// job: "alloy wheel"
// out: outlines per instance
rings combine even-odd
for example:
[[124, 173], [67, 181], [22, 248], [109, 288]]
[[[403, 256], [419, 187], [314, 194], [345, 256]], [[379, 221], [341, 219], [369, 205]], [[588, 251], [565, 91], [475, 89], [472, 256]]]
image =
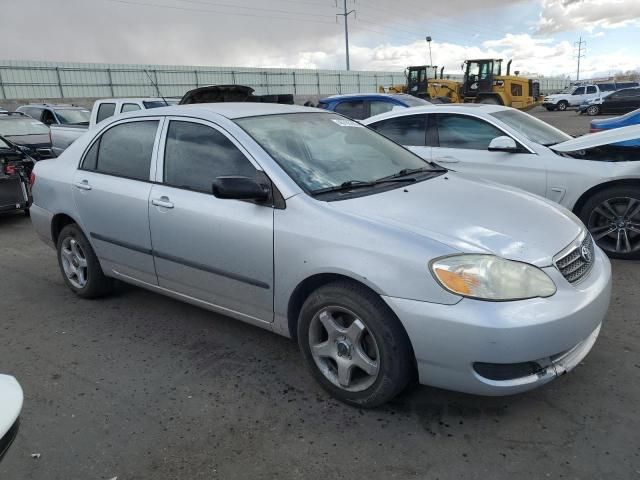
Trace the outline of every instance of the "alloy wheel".
[[594, 116], [598, 115], [599, 111], [599, 107], [594, 105], [595, 106], [589, 106], [587, 109], [587, 111], [588, 115], [593, 116]]
[[595, 208], [590, 214], [587, 226], [597, 244], [605, 251], [618, 254], [628, 254], [640, 250], [640, 199], [628, 197], [616, 197], [604, 201]]
[[328, 306], [318, 311], [311, 321], [308, 338], [311, 354], [320, 372], [333, 384], [342, 389], [352, 392], [357, 392], [365, 390], [373, 385], [377, 379], [380, 371], [380, 352], [375, 339], [363, 321], [353, 312], [345, 308], [337, 306]]
[[88, 268], [87, 259], [83, 250], [79, 243], [72, 236], [67, 236], [62, 243], [62, 247], [60, 252], [63, 269], [66, 276], [70, 283], [75, 287], [81, 289], [86, 286], [88, 278]]

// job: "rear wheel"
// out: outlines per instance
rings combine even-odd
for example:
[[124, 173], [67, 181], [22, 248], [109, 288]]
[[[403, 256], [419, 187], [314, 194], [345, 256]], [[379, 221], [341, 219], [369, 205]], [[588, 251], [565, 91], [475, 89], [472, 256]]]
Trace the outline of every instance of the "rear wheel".
[[96, 298], [110, 293], [113, 287], [113, 281], [104, 275], [98, 260], [89, 242], [76, 224], [71, 224], [64, 227], [58, 236], [57, 249], [59, 266], [66, 284], [75, 294], [83, 298]]
[[563, 101], [558, 102], [557, 107], [557, 108], [559, 111], [563, 111], [567, 110], [568, 106], [568, 102], [563, 100]]
[[629, 259], [640, 259], [640, 188], [630, 187], [614, 187], [595, 194], [584, 205], [580, 213], [580, 218], [587, 227], [598, 245], [612, 258]]
[[412, 350], [406, 333], [395, 315], [377, 294], [358, 284], [346, 281], [340, 281], [318, 288], [303, 304], [298, 325], [298, 341], [307, 365], [318, 382], [331, 394], [338, 399], [349, 404], [367, 408], [379, 406], [396, 396], [408, 383], [412, 372]]
[[587, 114], [590, 116], [595, 116], [599, 114], [600, 112], [600, 106], [598, 105], [590, 105], [586, 110]]

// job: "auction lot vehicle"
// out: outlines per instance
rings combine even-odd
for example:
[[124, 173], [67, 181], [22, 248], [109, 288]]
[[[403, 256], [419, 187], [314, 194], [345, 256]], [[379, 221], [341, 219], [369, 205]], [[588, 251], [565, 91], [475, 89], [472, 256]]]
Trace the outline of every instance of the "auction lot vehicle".
[[55, 124], [51, 125], [50, 132], [51, 142], [53, 151], [56, 156], [60, 155], [63, 151], [89, 129], [94, 127], [98, 123], [112, 116], [134, 111], [163, 107], [177, 103], [175, 100], [166, 100], [162, 98], [114, 98], [110, 99], [103, 99], [95, 101], [86, 123], [72, 125], [68, 124]]
[[620, 114], [627, 113], [640, 108], [640, 87], [634, 87], [625, 89], [610, 93], [606, 96], [602, 98], [597, 98], [587, 102], [579, 107], [579, 113], [586, 113], [591, 116], [595, 116], [601, 114]]
[[417, 106], [431, 105], [431, 103], [423, 99], [405, 94], [346, 94], [344, 95], [336, 95], [321, 99], [318, 108], [322, 108], [330, 111], [334, 111], [350, 118], [359, 120], [383, 113], [393, 110], [402, 109]]
[[30, 157], [17, 146], [0, 136], [0, 212], [16, 210], [22, 210], [26, 213], [28, 213], [31, 201], [28, 180], [34, 164], [34, 160]]
[[0, 461], [16, 437], [19, 426], [19, 417], [23, 403], [23, 392], [21, 387], [14, 377], [6, 375], [0, 375]]
[[576, 366], [588, 353], [597, 337], [610, 300], [611, 276], [610, 262], [575, 216], [549, 201], [512, 188], [469, 179], [427, 161], [351, 119], [318, 109], [274, 104], [224, 103], [183, 106], [131, 113], [105, 121], [53, 161], [35, 164], [31, 221], [39, 235], [56, 249], [61, 272], [68, 287], [81, 297], [90, 298], [109, 293], [112, 277], [296, 338], [310, 370], [321, 385], [340, 400], [367, 408], [382, 404], [399, 393], [416, 373], [421, 383], [475, 394], [502, 395], [525, 391], [548, 382]]
[[610, 94], [610, 91], [606, 92], [601, 91], [598, 85], [594, 84], [595, 85], [574, 86], [567, 88], [564, 92], [545, 96], [542, 105], [549, 111], [559, 110], [564, 111], [571, 107], [578, 107], [584, 103], [600, 99], [604, 96]]
[[[592, 133], [635, 125], [640, 125], [640, 108], [621, 116], [604, 119], [591, 120], [590, 133]], [[617, 146], [634, 147], [640, 147], [640, 138], [616, 144]], [[640, 154], [639, 150], [629, 150], [637, 155]]]
[[526, 113], [505, 107], [485, 105], [451, 105], [418, 107], [410, 110], [391, 112], [367, 119], [363, 123], [402, 145], [406, 146], [425, 159], [449, 166], [459, 172], [514, 186], [554, 201], [573, 211], [587, 226], [600, 247], [613, 257], [631, 259], [640, 257], [640, 157], [636, 149], [621, 149], [612, 144], [640, 137], [640, 127], [633, 127], [575, 138]]
[[25, 150], [30, 156], [37, 160], [54, 157], [53, 153], [51, 149], [51, 143], [48, 126], [20, 112], [12, 112], [4, 114], [0, 114], [0, 135], [14, 144], [19, 146]]
[[88, 126], [91, 112], [87, 108], [64, 104], [29, 104], [18, 107], [15, 111], [21, 112], [47, 125], [81, 125]]

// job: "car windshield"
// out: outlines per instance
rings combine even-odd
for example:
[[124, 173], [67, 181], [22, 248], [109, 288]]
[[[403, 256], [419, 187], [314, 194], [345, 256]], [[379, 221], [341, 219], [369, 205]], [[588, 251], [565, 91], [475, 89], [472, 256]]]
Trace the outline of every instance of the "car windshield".
[[410, 107], [419, 106], [431, 105], [431, 103], [423, 99], [409, 95], [396, 95], [393, 97], [406, 104]]
[[166, 102], [163, 100], [158, 100], [156, 101], [143, 101], [143, 103], [146, 109], [150, 109], [164, 107], [172, 105], [172, 103], [168, 101]]
[[501, 121], [508, 126], [517, 131], [531, 141], [546, 146], [554, 145], [571, 139], [571, 136], [552, 126], [526, 113], [514, 109], [510, 109], [492, 113], [491, 115]]
[[335, 114], [321, 113], [296, 113], [242, 118], [235, 121], [269, 153], [296, 183], [309, 192], [339, 186], [349, 182], [369, 182], [396, 174], [402, 170], [423, 169], [438, 169], [402, 147], [357, 122]]
[[20, 136], [44, 134], [49, 134], [49, 128], [43, 123], [28, 117], [12, 117], [0, 120], [0, 135], [7, 136]]
[[55, 112], [61, 124], [72, 125], [88, 125], [90, 118], [90, 111], [81, 109], [56, 109]]

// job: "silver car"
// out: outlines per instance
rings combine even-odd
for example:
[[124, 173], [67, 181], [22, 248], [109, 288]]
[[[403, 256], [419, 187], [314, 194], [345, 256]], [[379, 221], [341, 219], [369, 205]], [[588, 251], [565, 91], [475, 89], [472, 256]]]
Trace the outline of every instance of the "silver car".
[[296, 338], [312, 374], [329, 393], [350, 404], [372, 407], [390, 400], [415, 377], [423, 384], [483, 395], [513, 394], [541, 385], [574, 368], [594, 345], [609, 304], [611, 285], [610, 263], [578, 219], [566, 209], [517, 189], [474, 180], [432, 164], [362, 125], [332, 112], [286, 105], [224, 103], [170, 107], [129, 113], [100, 123], [55, 160], [38, 163], [34, 172], [31, 217], [38, 234], [56, 249], [64, 281], [79, 297], [92, 298], [108, 293], [115, 278]]

